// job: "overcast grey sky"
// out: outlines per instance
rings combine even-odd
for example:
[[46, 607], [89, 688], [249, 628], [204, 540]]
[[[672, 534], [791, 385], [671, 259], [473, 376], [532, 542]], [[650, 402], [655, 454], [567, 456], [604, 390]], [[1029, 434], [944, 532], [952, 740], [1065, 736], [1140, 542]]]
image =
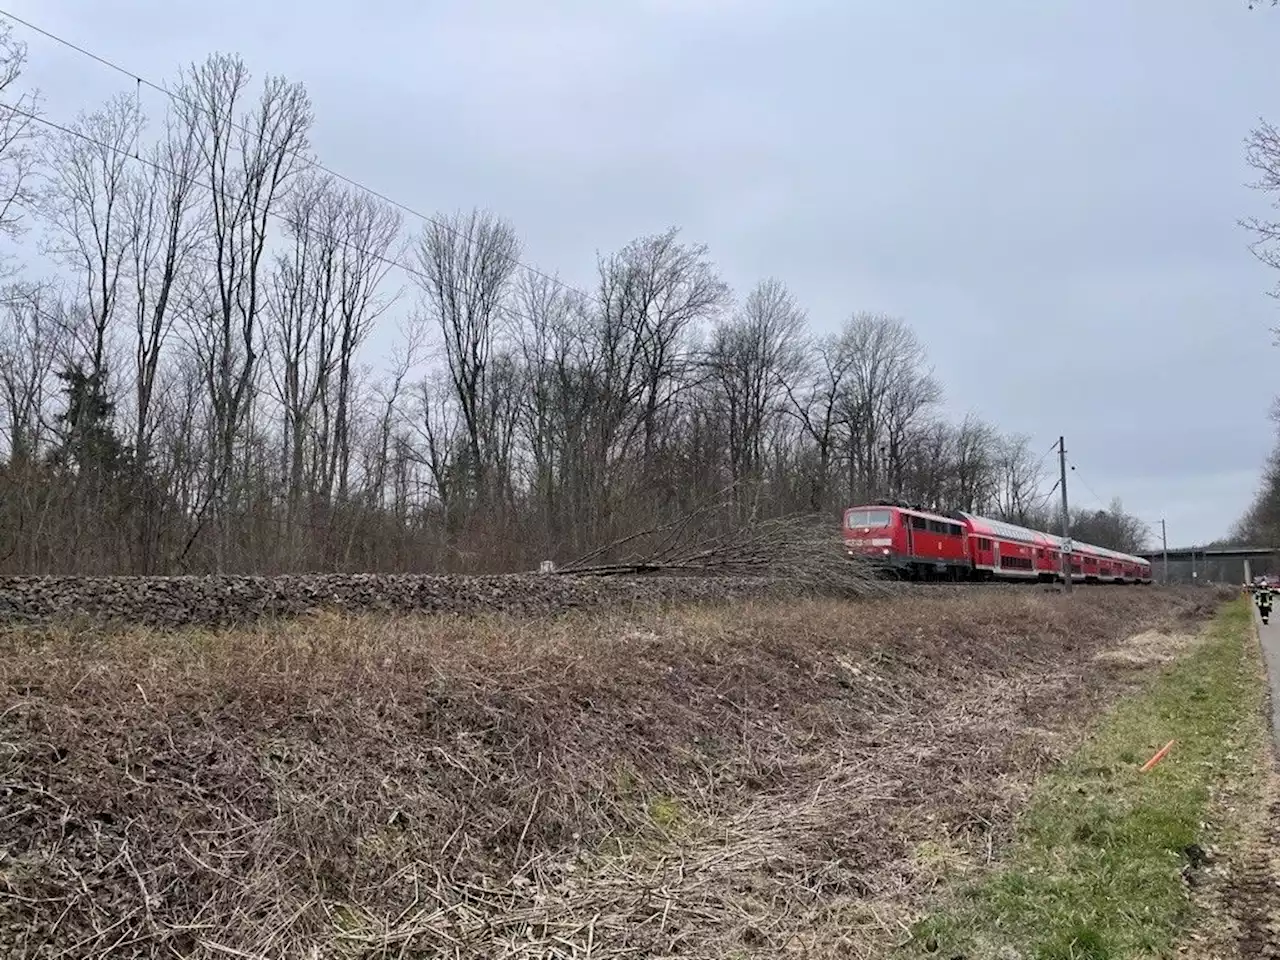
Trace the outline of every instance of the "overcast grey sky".
[[[1280, 349], [1270, 346], [1279, 304], [1265, 294], [1278, 280], [1250, 256], [1238, 218], [1266, 210], [1243, 158], [1243, 140], [1261, 115], [1280, 122], [1280, 11], [1248, 10], [1246, 0], [584, 0], [368, 0], [362, 3], [289, 0], [0, 0], [1, 6], [158, 82], [212, 51], [239, 52], [258, 76], [272, 71], [306, 83], [317, 109], [314, 143], [328, 166], [424, 212], [484, 205], [512, 219], [524, 241], [527, 261], [588, 284], [596, 252], [675, 224], [709, 248], [737, 292], [770, 274], [789, 284], [819, 330], [833, 329], [853, 310], [879, 310], [906, 317], [926, 343], [956, 419], [970, 410], [1046, 449], [1062, 433], [1077, 470], [1068, 482], [1074, 504], [1093, 506], [1114, 496], [1156, 528], [1167, 517], [1171, 543], [1201, 542], [1221, 535], [1247, 504], [1272, 441], [1267, 416]], [[18, 27], [30, 47], [29, 79], [44, 91], [49, 116], [63, 121], [133, 83]], [[143, 94], [154, 115], [161, 97]]]

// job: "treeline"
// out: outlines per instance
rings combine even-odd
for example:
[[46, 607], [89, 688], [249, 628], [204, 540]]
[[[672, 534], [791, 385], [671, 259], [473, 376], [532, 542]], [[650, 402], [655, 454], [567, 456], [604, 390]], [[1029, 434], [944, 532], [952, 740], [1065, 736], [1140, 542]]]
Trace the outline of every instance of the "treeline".
[[[813, 335], [804, 311], [783, 284], [770, 278], [735, 298], [703, 247], [671, 229], [598, 257], [592, 288], [581, 292], [520, 264], [521, 244], [512, 225], [486, 212], [442, 214], [421, 228], [405, 223], [398, 210], [316, 169], [311, 149], [312, 105], [303, 86], [275, 76], [256, 86], [239, 58], [215, 55], [180, 74], [169, 111], [149, 123], [130, 94], [111, 99], [60, 130], [43, 125], [18, 87], [26, 49], [5, 32], [1, 100], [17, 104], [0, 126], [0, 230], [33, 243], [58, 267], [55, 276], [31, 278], [32, 264], [11, 263], [0, 309], [0, 571], [140, 573], [339, 570], [486, 571], [533, 567], [541, 558], [565, 559], [716, 501], [736, 520], [823, 511], [886, 495], [1058, 529], [1044, 476], [1047, 452], [973, 417], [950, 421], [920, 341], [899, 318], [855, 312], [835, 334]], [[1142, 530], [1117, 508], [1080, 517], [1075, 536], [1124, 549], [1136, 549]], [[372, 356], [368, 341], [378, 325], [397, 330], [391, 356]]]
[[1273, 448], [1265, 463], [1255, 496], [1248, 508], [1233, 527], [1221, 545], [1271, 546], [1280, 544], [1280, 400], [1272, 407], [1271, 418], [1277, 429], [1276, 438]]
[[[1273, 405], [1270, 418], [1277, 429], [1275, 445], [1265, 464], [1253, 502], [1231, 530], [1226, 541], [1238, 544], [1268, 546], [1280, 544], [1280, 399]], [[1280, 130], [1263, 120], [1251, 133], [1246, 143], [1246, 160], [1259, 176], [1254, 185], [1267, 196], [1273, 210], [1280, 210]], [[1252, 217], [1243, 222], [1253, 236], [1252, 251], [1261, 262], [1273, 269], [1280, 270], [1280, 220], [1273, 214], [1269, 217]], [[1280, 328], [1273, 328], [1271, 332], [1280, 343]], [[1280, 287], [1273, 294], [1280, 297]]]

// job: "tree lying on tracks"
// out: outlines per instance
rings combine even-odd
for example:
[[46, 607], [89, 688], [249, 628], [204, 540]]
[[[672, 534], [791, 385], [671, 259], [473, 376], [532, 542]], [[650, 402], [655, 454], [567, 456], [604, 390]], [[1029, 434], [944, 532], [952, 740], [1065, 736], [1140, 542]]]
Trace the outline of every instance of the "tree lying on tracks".
[[845, 555], [838, 526], [823, 514], [804, 514], [726, 524], [715, 522], [717, 512], [725, 508], [728, 500], [721, 500], [664, 523], [646, 528], [600, 547], [557, 569], [555, 573], [579, 576], [666, 574], [762, 577], [815, 592], [849, 596], [865, 596], [888, 591], [888, 586], [877, 578], [870, 562]]

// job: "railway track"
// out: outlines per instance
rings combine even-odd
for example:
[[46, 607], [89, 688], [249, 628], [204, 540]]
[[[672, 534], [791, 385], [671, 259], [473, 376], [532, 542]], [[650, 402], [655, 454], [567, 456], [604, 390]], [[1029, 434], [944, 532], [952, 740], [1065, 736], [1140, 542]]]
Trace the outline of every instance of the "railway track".
[[[1000, 591], [1024, 591], [1037, 589], [1047, 592], [1061, 592], [1063, 588], [1062, 584], [1035, 582], [1013, 582], [991, 583], [963, 582], [922, 582], [899, 581], [890, 583], [892, 589], [908, 592], [923, 591], [923, 592], [965, 590]], [[1090, 583], [1092, 584], [1072, 583], [1072, 590], [1090, 590], [1128, 588], [1139, 586], [1135, 584]]]

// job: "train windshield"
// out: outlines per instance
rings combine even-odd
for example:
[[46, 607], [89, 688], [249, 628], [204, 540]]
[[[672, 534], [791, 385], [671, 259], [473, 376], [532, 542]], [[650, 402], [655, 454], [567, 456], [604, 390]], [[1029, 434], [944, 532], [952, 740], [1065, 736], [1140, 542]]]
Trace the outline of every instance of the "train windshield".
[[847, 513], [846, 524], [850, 529], [863, 527], [870, 528], [888, 527], [892, 521], [892, 512], [888, 510], [852, 510]]

